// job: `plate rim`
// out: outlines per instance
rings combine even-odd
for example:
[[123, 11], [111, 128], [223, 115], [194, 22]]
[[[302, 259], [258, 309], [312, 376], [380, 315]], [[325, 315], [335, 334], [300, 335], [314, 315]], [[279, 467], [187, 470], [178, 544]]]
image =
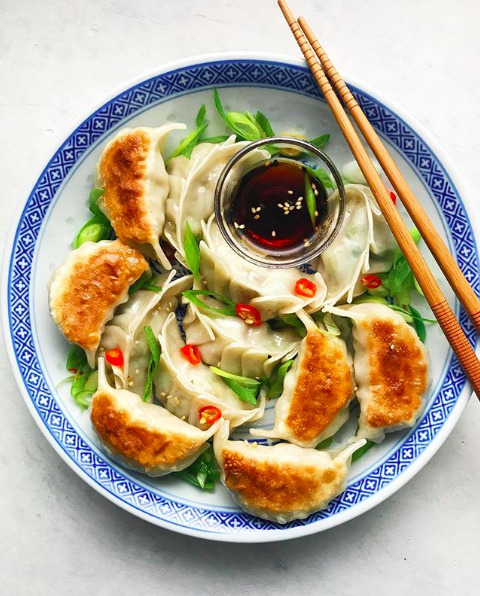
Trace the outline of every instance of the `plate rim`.
[[[240, 533], [231, 530], [221, 533], [210, 533], [199, 529], [173, 525], [166, 521], [152, 516], [126, 503], [97, 483], [69, 456], [47, 428], [35, 407], [24, 384], [14, 350], [10, 327], [8, 308], [8, 294], [9, 266], [18, 226], [32, 190], [50, 164], [54, 156], [82, 123], [101, 107], [132, 87], [162, 74], [181, 68], [215, 61], [244, 60], [266, 61], [306, 68], [305, 61], [282, 53], [247, 51], [231, 51], [201, 54], [172, 61], [134, 76], [97, 101], [72, 125], [67, 126], [44, 151], [49, 155], [39, 173], [26, 183], [26, 189], [13, 216], [4, 249], [1, 285], [2, 321], [8, 357], [19, 390], [35, 422], [47, 440], [68, 466], [94, 489], [116, 505], [142, 519], [160, 527], [186, 535], [222, 542], [262, 543], [287, 540], [324, 531], [351, 520], [378, 505], [402, 487], [430, 461], [452, 431], [472, 394], [469, 384], [464, 387], [444, 424], [421, 454], [399, 476], [373, 495], [352, 508], [338, 513], [333, 517], [302, 526], [264, 531], [247, 530]], [[439, 159], [461, 198], [473, 233], [475, 244], [478, 251], [480, 238], [480, 222], [476, 216], [480, 211], [474, 202], [466, 199], [465, 189], [452, 161], [433, 134], [428, 131], [425, 126], [395, 101], [371, 86], [345, 74], [346, 80], [379, 101], [405, 121], [421, 138]], [[477, 355], [480, 349], [477, 345]]]

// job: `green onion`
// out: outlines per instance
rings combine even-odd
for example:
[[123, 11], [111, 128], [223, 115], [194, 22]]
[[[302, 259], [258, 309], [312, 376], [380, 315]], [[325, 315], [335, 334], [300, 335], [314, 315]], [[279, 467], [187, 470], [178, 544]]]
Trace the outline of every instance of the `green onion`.
[[267, 397], [270, 399], [274, 399], [278, 397], [282, 394], [283, 390], [284, 380], [287, 373], [293, 364], [294, 360], [288, 360], [281, 365], [272, 375], [269, 380], [270, 386], [267, 392]]
[[80, 346], [76, 345], [72, 345], [70, 349], [67, 357], [66, 366], [67, 370], [71, 371], [72, 370], [76, 371], [80, 370], [84, 368], [87, 362], [85, 351]]
[[158, 341], [150, 326], [145, 326], [144, 329], [148, 344], [150, 353], [147, 369], [147, 376], [142, 397], [143, 401], [145, 401], [152, 397], [153, 387], [153, 379], [159, 363], [161, 353]]
[[333, 436], [327, 438], [318, 444], [315, 448], [315, 449], [319, 450], [326, 449], [330, 446], [333, 441]]
[[202, 138], [201, 141], [203, 143], [211, 143], [213, 144], [225, 142], [229, 137], [228, 135], [219, 135], [217, 136]]
[[88, 241], [94, 242], [98, 242], [109, 238], [112, 231], [112, 228], [108, 219], [102, 214], [97, 214], [92, 217], [80, 230], [74, 240], [72, 245], [74, 249], [78, 248], [84, 243]]
[[426, 336], [426, 330], [424, 321], [416, 309], [410, 305], [409, 308], [411, 314], [413, 318], [413, 324], [416, 332], [421, 342], [425, 342]]
[[90, 210], [93, 214], [98, 215], [102, 213], [100, 209], [97, 204], [98, 200], [104, 193], [106, 189], [94, 187], [91, 191], [89, 197], [88, 201]]
[[312, 184], [309, 174], [306, 172], [304, 175], [305, 193], [305, 197], [307, 208], [309, 213], [313, 228], [315, 229], [316, 215], [316, 199], [315, 195], [313, 191]]
[[[189, 290], [182, 292], [182, 295], [195, 305], [203, 309], [207, 309], [222, 315], [229, 316], [236, 316], [235, 304], [228, 298], [215, 293], [209, 290]], [[208, 296], [226, 305], [225, 307], [219, 308], [214, 307], [197, 298], [201, 295]]]
[[317, 181], [327, 189], [332, 189], [336, 187], [334, 183], [325, 169], [319, 168], [315, 169], [310, 167], [306, 165], [301, 166], [304, 167], [314, 182]]
[[330, 139], [330, 134], [326, 134], [319, 136], [309, 141], [311, 144], [320, 149], [326, 145]]
[[145, 271], [140, 277], [129, 289], [129, 294], [133, 294], [135, 292], [139, 290], [147, 290], [157, 292], [162, 291], [162, 287], [150, 282], [154, 279], [152, 275]]
[[221, 377], [223, 382], [238, 396], [241, 401], [244, 401], [252, 405], [256, 405], [256, 401], [261, 385], [260, 381], [226, 372], [216, 367], [209, 366], [213, 373]]
[[259, 111], [258, 110], [255, 116], [255, 119], [257, 123], [263, 131], [264, 132], [266, 137], [271, 137], [275, 136], [275, 134], [272, 127], [270, 122], [266, 116], [261, 112]]
[[185, 228], [184, 248], [185, 252], [186, 263], [188, 267], [192, 272], [195, 279], [197, 281], [199, 276], [200, 260], [200, 255], [199, 240], [193, 233], [187, 220]]
[[169, 160], [180, 155], [183, 155], [189, 159], [194, 148], [200, 141], [202, 135], [209, 123], [205, 122], [206, 109], [203, 103], [196, 117], [196, 128], [180, 142], [176, 149], [173, 152], [168, 159]]
[[373, 447], [376, 443], [370, 440], [366, 440], [368, 441], [361, 447], [353, 453], [352, 458], [352, 464], [357, 461], [368, 451]]
[[391, 304], [384, 298], [379, 296], [361, 295], [353, 300], [351, 304], [373, 303], [382, 304], [388, 306]]
[[233, 374], [210, 365], [210, 369], [217, 375], [223, 378], [225, 378], [241, 383], [242, 385], [255, 387], [260, 385], [260, 381], [251, 378]]
[[172, 473], [172, 476], [176, 477], [196, 487], [206, 491], [213, 491], [215, 487], [215, 483], [219, 480], [220, 475], [213, 451], [213, 447], [209, 444], [208, 449], [201, 454], [189, 467], [181, 471]]
[[221, 102], [217, 89], [214, 87], [214, 99], [215, 105], [219, 114], [227, 126], [229, 128], [241, 139], [252, 141], [255, 140], [259, 140], [263, 135], [263, 129], [252, 115], [249, 116], [239, 112], [230, 112], [226, 113]]

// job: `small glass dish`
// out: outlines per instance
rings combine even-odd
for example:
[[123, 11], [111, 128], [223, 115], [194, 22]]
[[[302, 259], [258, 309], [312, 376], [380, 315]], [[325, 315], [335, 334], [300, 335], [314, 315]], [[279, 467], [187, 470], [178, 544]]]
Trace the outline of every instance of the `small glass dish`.
[[345, 192], [341, 176], [332, 161], [323, 151], [306, 141], [291, 137], [272, 137], [253, 142], [242, 149], [230, 160], [221, 173], [215, 189], [215, 213], [220, 230], [228, 245], [238, 254], [248, 261], [261, 266], [273, 268], [295, 267], [312, 261], [330, 245], [338, 233], [343, 221], [345, 210]]

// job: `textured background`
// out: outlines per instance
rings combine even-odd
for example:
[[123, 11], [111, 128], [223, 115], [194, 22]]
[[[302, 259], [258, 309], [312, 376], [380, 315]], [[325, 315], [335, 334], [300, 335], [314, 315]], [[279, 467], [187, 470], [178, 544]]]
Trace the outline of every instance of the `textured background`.
[[[3, 350], [0, 356], [0, 384], [3, 396], [0, 423], [0, 593], [4, 595], [163, 594], [238, 594], [335, 594], [474, 594], [477, 590], [480, 515], [478, 511], [480, 475], [476, 453], [480, 431], [480, 409], [472, 399], [455, 430], [429, 465], [401, 491], [372, 511], [339, 528], [299, 540], [258, 546], [217, 544], [185, 537], [152, 526], [117, 508], [84, 484], [56, 455], [28, 415]], [[237, 50], [277, 51], [294, 56], [299, 55], [273, 0], [131, 1], [0, 0], [2, 27], [0, 35], [0, 241], [2, 248], [14, 211], [69, 128], [88, 112], [89, 108], [128, 79], [171, 60], [205, 52]], [[475, 0], [457, 0], [454, 5], [446, 0], [325, 0], [321, 1], [291, 0], [295, 12], [306, 14], [340, 69], [391, 97], [427, 126], [451, 156], [470, 201], [478, 201], [477, 177], [480, 143], [478, 62], [480, 6]]]

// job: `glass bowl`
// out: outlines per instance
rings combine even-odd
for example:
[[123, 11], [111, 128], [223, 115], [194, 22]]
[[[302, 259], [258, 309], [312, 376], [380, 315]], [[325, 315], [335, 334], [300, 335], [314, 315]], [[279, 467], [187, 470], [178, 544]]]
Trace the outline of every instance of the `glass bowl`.
[[[265, 267], [292, 267], [311, 262], [330, 245], [338, 233], [343, 221], [345, 210], [345, 192], [341, 176], [331, 159], [322, 151], [307, 141], [291, 137], [272, 137], [253, 142], [242, 149], [231, 159], [220, 174], [215, 191], [215, 213], [220, 230], [228, 245], [238, 254], [250, 262]], [[315, 198], [312, 208], [312, 193], [299, 191], [288, 190], [288, 182], [283, 189], [279, 174], [301, 168], [305, 180], [314, 181], [312, 192], [323, 201], [320, 215], [320, 206], [312, 213], [319, 199]], [[252, 180], [260, 180], [260, 174], [255, 178], [257, 172], [264, 176], [267, 166], [283, 166], [269, 172], [270, 187], [264, 177], [263, 192], [259, 197], [268, 197], [269, 187], [274, 195], [270, 197], [267, 208], [258, 200], [258, 207], [251, 207], [246, 196], [252, 197], [259, 188]], [[254, 225], [259, 226], [260, 222], [255, 221], [250, 224], [238, 223], [238, 213], [258, 220], [263, 212], [268, 213], [269, 217], [264, 219], [261, 230], [278, 222], [283, 230], [282, 238], [276, 238], [276, 230], [268, 230], [262, 236], [252, 232]], [[306, 217], [312, 219], [311, 231], [307, 236], [298, 222], [303, 209]], [[307, 212], [307, 194], [310, 195], [310, 206]], [[290, 219], [283, 219], [281, 215], [291, 215]], [[268, 234], [270, 241], [263, 241]], [[263, 239], [260, 243], [253, 239]], [[248, 195], [249, 187], [253, 192]]]

